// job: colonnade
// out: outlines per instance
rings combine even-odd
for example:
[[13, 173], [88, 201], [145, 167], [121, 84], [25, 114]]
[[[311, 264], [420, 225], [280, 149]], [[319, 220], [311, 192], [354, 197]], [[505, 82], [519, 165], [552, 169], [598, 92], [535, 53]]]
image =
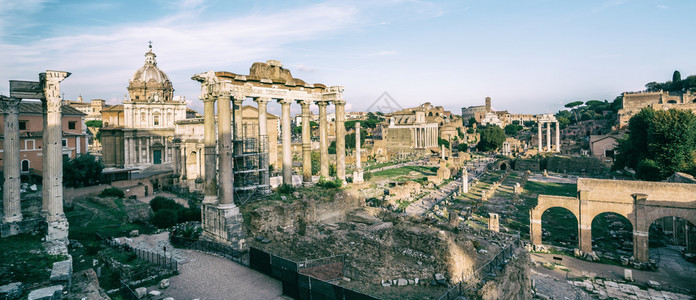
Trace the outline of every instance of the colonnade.
[[412, 140], [412, 146], [415, 148], [424, 148], [437, 147], [438, 141], [437, 127], [427, 126], [423, 127], [422, 126], [418, 127], [411, 128]]
[[[538, 149], [539, 153], [546, 151], [547, 152], [560, 152], [560, 134], [559, 125], [558, 121], [554, 118], [549, 120], [539, 119], [538, 122]], [[555, 123], [555, 148], [552, 148], [551, 139], [551, 129], [552, 123]], [[546, 145], [545, 147], [543, 146], [542, 131], [543, 124], [547, 124]]]
[[60, 94], [60, 83], [71, 74], [61, 71], [47, 71], [40, 74], [40, 82], [26, 82], [22, 84], [24, 89], [19, 88], [15, 90], [11, 81], [10, 97], [0, 96], [0, 104], [3, 110], [4, 118], [4, 160], [3, 169], [5, 180], [3, 192], [3, 223], [15, 223], [23, 220], [20, 198], [20, 156], [19, 133], [19, 104], [22, 99], [17, 95], [22, 95], [29, 99], [40, 99], [42, 103], [43, 117], [42, 151], [43, 181], [43, 197], [41, 215], [46, 218], [47, 227], [45, 240], [47, 244], [46, 250], [51, 254], [67, 254], [68, 223], [63, 210], [63, 167], [62, 144], [62, 100]]

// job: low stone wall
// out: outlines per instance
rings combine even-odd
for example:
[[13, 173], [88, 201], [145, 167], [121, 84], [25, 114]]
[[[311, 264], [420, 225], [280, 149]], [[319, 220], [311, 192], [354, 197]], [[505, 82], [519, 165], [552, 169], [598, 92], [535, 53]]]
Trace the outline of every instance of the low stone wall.
[[550, 171], [560, 173], [581, 173], [598, 174], [604, 172], [605, 167], [599, 159], [595, 157], [578, 157], [556, 156], [547, 158], [547, 169]]
[[514, 169], [518, 171], [540, 171], [540, 169], [541, 163], [539, 159], [516, 159], [514, 162]]

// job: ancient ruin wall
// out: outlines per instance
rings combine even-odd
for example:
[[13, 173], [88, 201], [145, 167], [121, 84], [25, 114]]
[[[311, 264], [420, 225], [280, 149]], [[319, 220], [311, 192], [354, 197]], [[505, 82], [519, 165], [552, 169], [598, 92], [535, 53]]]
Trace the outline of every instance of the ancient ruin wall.
[[486, 283], [479, 291], [478, 296], [482, 299], [486, 300], [507, 299], [532, 299], [531, 288], [531, 281], [530, 258], [528, 253], [523, 248], [519, 248], [515, 255], [505, 267], [503, 273], [498, 275], [495, 279]]
[[639, 181], [611, 180], [606, 180], [583, 178], [579, 178], [577, 184], [578, 191], [588, 191], [587, 196], [589, 200], [617, 202], [633, 204], [634, 200], [632, 195], [637, 193], [648, 195], [646, 205], [651, 201], [660, 201], [663, 205], [667, 201], [681, 203], [681, 206], [690, 206], [696, 209], [696, 185], [692, 184]]

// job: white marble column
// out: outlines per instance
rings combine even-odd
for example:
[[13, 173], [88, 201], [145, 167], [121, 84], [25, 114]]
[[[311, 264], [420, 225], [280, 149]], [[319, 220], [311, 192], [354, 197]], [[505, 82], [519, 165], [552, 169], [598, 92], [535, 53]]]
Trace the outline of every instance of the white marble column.
[[546, 144], [547, 142], [547, 151], [550, 152], [552, 151], [551, 136], [551, 122], [547, 122], [547, 139]]
[[466, 167], [466, 166], [463, 167], [462, 176], [462, 181], [461, 192], [464, 193], [468, 193], [469, 188], [468, 183], [468, 171]]
[[336, 112], [336, 165], [337, 177], [342, 180], [345, 180], [345, 127], [344, 123], [345, 117], [345, 106], [346, 102], [342, 100], [334, 101]]
[[50, 253], [67, 253], [68, 222], [63, 211], [63, 168], [62, 145], [62, 100], [60, 94], [60, 83], [71, 74], [67, 72], [57, 71], [47, 71], [40, 75], [44, 86], [44, 99], [41, 100], [45, 105], [46, 112], [44, 116], [46, 126], [43, 131], [43, 145], [46, 150], [46, 155], [43, 159], [47, 162], [46, 167], [43, 171], [43, 187], [47, 192], [48, 198], [43, 198], [47, 212], [46, 219], [48, 227], [45, 241], [51, 245], [47, 251]]
[[559, 123], [557, 122], [555, 122], [556, 128], [555, 127], [556, 143], [556, 152], [561, 152], [560, 147], [560, 136]]
[[298, 100], [298, 102], [301, 106], [302, 112], [301, 111], [302, 119], [302, 155], [303, 177], [303, 183], [307, 184], [312, 182], [312, 177], [311, 146], [311, 140], [310, 111], [310, 102], [303, 100]]
[[363, 180], [363, 171], [361, 165], [361, 147], [360, 143], [361, 137], [361, 126], [360, 122], [356, 122], [355, 124], [356, 146], [355, 151], [356, 164], [356, 168], [353, 174], [353, 182], [355, 183], [362, 182]]
[[210, 95], [204, 95], [205, 98], [202, 99], [204, 103], [204, 163], [205, 172], [204, 177], [205, 186], [203, 203], [210, 204], [217, 203], [219, 199], [217, 193], [218, 191], [216, 173], [216, 151], [215, 122], [215, 101], [217, 100]]
[[540, 120], [537, 125], [538, 125], [538, 152], [541, 153], [543, 149], [542, 138], [542, 128], [543, 124]]
[[291, 101], [287, 99], [280, 99], [277, 101], [281, 104], [282, 112], [281, 116], [282, 146], [282, 161], [283, 183], [287, 185], [292, 185], [292, 171], [291, 130], [291, 122], [290, 109]]
[[5, 97], [3, 96], [1, 101], [0, 101], [4, 115], [4, 146], [3, 155], [4, 161], [3, 168], [4, 178], [3, 193], [4, 217], [3, 222], [8, 223], [22, 221], [23, 217], [21, 210], [20, 193], [20, 187], [21, 183], [20, 178], [20, 153], [19, 122], [18, 120], [20, 99]]
[[217, 96], [218, 116], [218, 171], [218, 196], [220, 207], [234, 207], [233, 169], [232, 152], [231, 102], [230, 92], [220, 91]]
[[329, 178], [329, 169], [328, 146], [328, 138], [327, 136], [328, 132], [327, 115], [326, 110], [328, 103], [327, 101], [315, 101], [319, 108], [319, 123], [320, 145], [320, 175], [325, 178]]

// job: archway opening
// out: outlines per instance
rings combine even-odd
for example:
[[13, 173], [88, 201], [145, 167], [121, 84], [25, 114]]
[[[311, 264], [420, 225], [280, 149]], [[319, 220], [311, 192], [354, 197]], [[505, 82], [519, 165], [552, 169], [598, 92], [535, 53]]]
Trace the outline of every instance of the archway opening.
[[668, 216], [656, 220], [651, 224], [649, 234], [649, 243], [651, 258], [658, 260], [665, 254], [670, 254], [678, 253], [686, 260], [696, 263], [696, 226], [692, 223], [682, 218], [678, 217]]
[[558, 207], [553, 207], [546, 210], [542, 215], [542, 243], [558, 246], [572, 248], [576, 248], [578, 244], [578, 221], [574, 214], [566, 208]]
[[611, 212], [606, 212], [595, 216], [591, 224], [592, 244], [592, 249], [597, 252], [600, 256], [607, 257], [612, 257], [619, 260], [622, 256], [629, 257], [633, 255], [633, 227], [631, 223], [625, 216]]
[[503, 171], [507, 170], [507, 166], [508, 167], [506, 163], [502, 163], [500, 166], [500, 170], [504, 170]]

